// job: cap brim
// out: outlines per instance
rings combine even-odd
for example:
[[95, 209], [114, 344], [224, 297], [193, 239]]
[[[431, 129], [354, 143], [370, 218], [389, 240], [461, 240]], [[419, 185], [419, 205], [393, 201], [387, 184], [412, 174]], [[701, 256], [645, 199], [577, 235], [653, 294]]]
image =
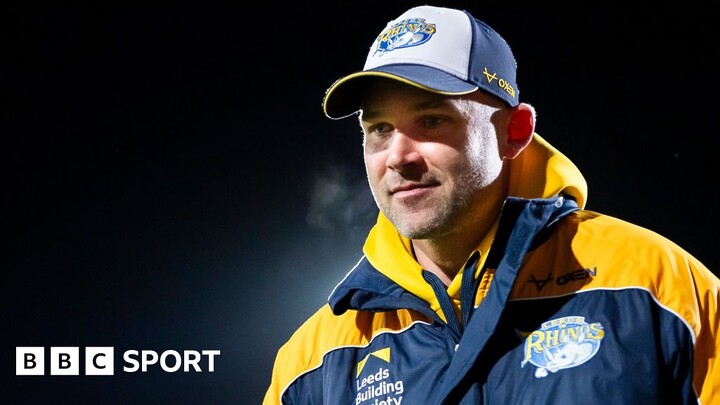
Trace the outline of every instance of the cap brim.
[[405, 64], [398, 64], [384, 66], [351, 74], [336, 81], [326, 92], [323, 102], [324, 113], [331, 119], [340, 119], [352, 115], [360, 109], [362, 98], [369, 82], [374, 78], [382, 77], [400, 81], [434, 93], [453, 95], [458, 95], [470, 93], [478, 89], [478, 87], [445, 72], [428, 66]]

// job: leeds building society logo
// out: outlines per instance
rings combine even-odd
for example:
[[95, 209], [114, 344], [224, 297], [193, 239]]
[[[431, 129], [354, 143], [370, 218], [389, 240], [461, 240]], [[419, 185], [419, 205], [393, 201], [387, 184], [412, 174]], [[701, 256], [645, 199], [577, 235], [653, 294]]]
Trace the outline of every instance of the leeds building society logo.
[[[357, 405], [363, 404], [372, 405], [380, 404], [387, 405], [398, 405], [402, 403], [404, 388], [403, 380], [398, 380], [394, 377], [389, 368], [391, 353], [390, 347], [371, 352], [357, 364], [356, 385], [357, 393], [355, 403]], [[374, 361], [378, 359], [381, 361]]]
[[427, 42], [437, 30], [435, 24], [427, 23], [424, 18], [411, 18], [402, 21], [394, 25], [379, 35], [376, 41], [377, 47], [375, 53], [382, 55], [395, 49], [404, 48], [420, 45]]
[[544, 322], [539, 330], [535, 330], [526, 337], [524, 347], [524, 357], [520, 367], [524, 367], [528, 362], [536, 366], [535, 377], [542, 378], [548, 376], [548, 371], [554, 373], [561, 370], [578, 366], [586, 362], [596, 355], [600, 347], [601, 342], [604, 337], [604, 330], [602, 324], [598, 322], [586, 324], [584, 316], [569, 316]]
[[[220, 355], [220, 350], [183, 350], [182, 353], [174, 350], [167, 350], [159, 354], [152, 350], [126, 350], [123, 355], [124, 364], [122, 371], [130, 373], [139, 371], [147, 372], [150, 367], [157, 365], [165, 372], [171, 373], [179, 371], [188, 372], [214, 372], [215, 364], [215, 357]], [[86, 347], [84, 351], [84, 362], [80, 357], [80, 347], [50, 347], [49, 354], [49, 375], [80, 375], [80, 365], [84, 364], [84, 375], [114, 375], [114, 347]], [[45, 347], [16, 347], [16, 375], [46, 375]]]

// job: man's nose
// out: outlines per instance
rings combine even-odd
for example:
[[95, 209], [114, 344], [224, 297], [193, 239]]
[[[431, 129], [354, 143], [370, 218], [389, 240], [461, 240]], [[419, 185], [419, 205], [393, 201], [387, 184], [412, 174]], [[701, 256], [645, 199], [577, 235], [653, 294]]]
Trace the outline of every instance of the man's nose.
[[421, 155], [418, 149], [418, 141], [404, 132], [397, 129], [393, 135], [389, 150], [387, 161], [387, 166], [392, 169], [397, 171], [401, 171], [411, 165], [419, 164], [421, 160]]

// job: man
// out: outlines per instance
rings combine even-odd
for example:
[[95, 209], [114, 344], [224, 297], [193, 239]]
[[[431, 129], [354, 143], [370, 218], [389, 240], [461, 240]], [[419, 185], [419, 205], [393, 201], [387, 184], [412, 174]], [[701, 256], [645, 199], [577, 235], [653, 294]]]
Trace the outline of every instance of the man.
[[719, 321], [720, 281], [706, 267], [674, 243], [650, 231], [624, 221], [584, 209], [587, 187], [574, 163], [534, 132], [536, 114], [531, 106], [519, 101], [513, 53], [499, 34], [464, 11], [424, 6], [410, 9], [388, 24], [372, 45], [363, 70], [336, 81], [325, 94], [324, 107], [327, 116], [338, 119], [360, 112], [367, 176], [380, 214], [364, 245], [364, 256], [331, 293], [329, 301], [298, 329], [278, 353], [264, 404], [495, 404], [720, 403]]

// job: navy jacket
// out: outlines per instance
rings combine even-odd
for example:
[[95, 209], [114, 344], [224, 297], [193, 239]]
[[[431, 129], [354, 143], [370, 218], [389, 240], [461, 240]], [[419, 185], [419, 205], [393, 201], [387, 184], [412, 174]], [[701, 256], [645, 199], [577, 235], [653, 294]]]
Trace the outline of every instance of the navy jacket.
[[402, 238], [382, 214], [365, 243], [364, 256], [331, 293], [329, 302], [300, 327], [278, 353], [271, 383], [263, 404], [335, 404], [378, 405], [401, 404], [661, 404], [720, 403], [719, 322], [720, 280], [686, 251], [658, 234], [621, 220], [584, 209], [584, 186], [562, 155], [536, 136], [535, 143], [517, 171], [537, 171], [536, 165], [560, 165], [557, 178], [551, 173], [541, 189], [513, 181], [514, 196], [507, 199], [496, 227], [475, 250], [449, 288], [414, 262], [408, 239]]

